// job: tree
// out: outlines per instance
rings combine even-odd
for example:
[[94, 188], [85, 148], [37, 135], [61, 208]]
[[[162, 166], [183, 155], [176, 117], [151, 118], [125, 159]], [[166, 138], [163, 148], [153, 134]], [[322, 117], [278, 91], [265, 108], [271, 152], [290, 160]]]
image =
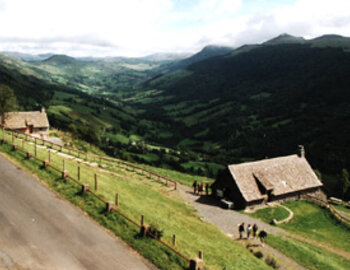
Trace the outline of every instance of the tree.
[[4, 116], [5, 113], [17, 110], [18, 105], [17, 103], [17, 99], [12, 89], [6, 85], [0, 84], [0, 116]]
[[347, 169], [342, 169], [341, 181], [342, 187], [342, 195], [344, 199], [346, 193], [348, 190], [350, 186], [349, 173]]

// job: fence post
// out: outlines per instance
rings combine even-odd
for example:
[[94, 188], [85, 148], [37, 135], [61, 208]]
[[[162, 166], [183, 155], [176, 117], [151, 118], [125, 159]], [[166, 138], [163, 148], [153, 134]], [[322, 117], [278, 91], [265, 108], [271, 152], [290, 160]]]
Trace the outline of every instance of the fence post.
[[78, 181], [80, 181], [80, 165], [78, 165]]
[[98, 183], [97, 176], [96, 172], [94, 176], [95, 182], [95, 191], [99, 190], [98, 189]]
[[173, 240], [172, 243], [173, 241], [173, 246], [176, 246], [176, 234], [173, 234]]
[[62, 163], [63, 167], [63, 171], [65, 171], [65, 160], [63, 158]]
[[115, 200], [115, 206], [118, 207], [119, 205], [119, 197], [118, 193], [116, 193]]
[[144, 226], [144, 215], [142, 213], [141, 218], [141, 226]]

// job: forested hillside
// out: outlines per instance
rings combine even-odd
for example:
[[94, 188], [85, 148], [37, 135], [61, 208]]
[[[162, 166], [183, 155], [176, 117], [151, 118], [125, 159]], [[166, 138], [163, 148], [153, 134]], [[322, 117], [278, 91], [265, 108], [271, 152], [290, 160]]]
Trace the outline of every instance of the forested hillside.
[[174, 138], [177, 145], [184, 145], [188, 148], [206, 153], [216, 161], [223, 164], [239, 162], [294, 153], [298, 144], [305, 144], [307, 156], [313, 166], [326, 175], [338, 175], [343, 168], [350, 168], [350, 144], [348, 139], [350, 132], [349, 122], [350, 116], [350, 54], [339, 48], [316, 48], [309, 45], [285, 44], [270, 46], [260, 46], [247, 52], [212, 58], [193, 64], [179, 75], [171, 73], [148, 83], [147, 88], [162, 90], [158, 97], [154, 97], [155, 102], [142, 105], [149, 118], [170, 123], [173, 134], [182, 134]]

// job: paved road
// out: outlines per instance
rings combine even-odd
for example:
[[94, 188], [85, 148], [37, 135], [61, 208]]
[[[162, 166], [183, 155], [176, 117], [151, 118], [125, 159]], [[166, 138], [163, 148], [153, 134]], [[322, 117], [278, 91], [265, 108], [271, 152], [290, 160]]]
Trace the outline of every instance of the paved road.
[[120, 240], [114, 237], [73, 206], [56, 195], [29, 174], [18, 168], [0, 155], [0, 269], [46, 269], [95, 269], [157, 269]]

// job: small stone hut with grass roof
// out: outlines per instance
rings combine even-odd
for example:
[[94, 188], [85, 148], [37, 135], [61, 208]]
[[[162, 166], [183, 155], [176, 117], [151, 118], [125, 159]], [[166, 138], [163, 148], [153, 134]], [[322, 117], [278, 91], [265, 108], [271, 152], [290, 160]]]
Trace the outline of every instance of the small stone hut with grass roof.
[[213, 185], [213, 194], [234, 202], [236, 208], [254, 208], [270, 202], [277, 201], [283, 202], [284, 201], [300, 199], [303, 195], [307, 194], [321, 199], [325, 199], [325, 195], [321, 189], [323, 185], [305, 158], [304, 146], [299, 146], [299, 155], [292, 155], [232, 165], [228, 165], [227, 169], [221, 174]]
[[17, 112], [11, 112], [5, 113], [5, 117], [1, 119], [1, 127], [5, 128], [5, 129], [23, 133], [28, 134], [38, 135], [42, 137], [45, 137], [49, 135], [49, 123], [48, 118], [46, 112], [44, 108], [42, 108], [41, 111]]

